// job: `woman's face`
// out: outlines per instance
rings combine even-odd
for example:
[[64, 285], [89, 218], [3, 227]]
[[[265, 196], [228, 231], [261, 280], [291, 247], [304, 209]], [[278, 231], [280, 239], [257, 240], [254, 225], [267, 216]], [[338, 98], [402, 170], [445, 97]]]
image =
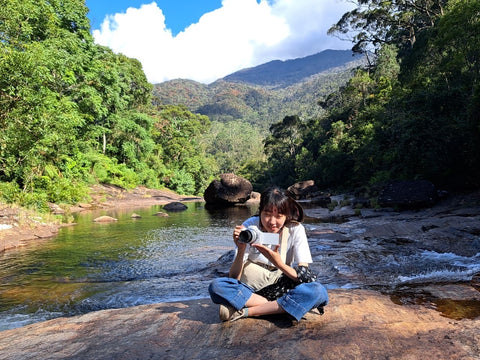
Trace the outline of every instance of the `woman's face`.
[[285, 223], [286, 219], [286, 215], [279, 213], [276, 207], [265, 209], [261, 212], [260, 217], [261, 222], [263, 227], [266, 232], [273, 233], [277, 233], [281, 230]]

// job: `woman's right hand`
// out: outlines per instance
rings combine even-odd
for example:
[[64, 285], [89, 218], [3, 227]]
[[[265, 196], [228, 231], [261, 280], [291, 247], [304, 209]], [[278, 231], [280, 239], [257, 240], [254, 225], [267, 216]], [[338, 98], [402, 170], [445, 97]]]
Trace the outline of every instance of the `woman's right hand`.
[[238, 241], [239, 235], [244, 228], [243, 226], [236, 226], [233, 232], [233, 238], [234, 242], [237, 247], [237, 251], [233, 262], [230, 268], [229, 273], [229, 277], [234, 278], [238, 280], [240, 279], [243, 268], [243, 260], [246, 249], [246, 244]]
[[240, 249], [246, 249], [246, 244], [242, 242], [238, 241], [240, 232], [246, 228], [242, 225], [237, 225], [234, 230], [233, 233], [233, 238], [236, 246]]

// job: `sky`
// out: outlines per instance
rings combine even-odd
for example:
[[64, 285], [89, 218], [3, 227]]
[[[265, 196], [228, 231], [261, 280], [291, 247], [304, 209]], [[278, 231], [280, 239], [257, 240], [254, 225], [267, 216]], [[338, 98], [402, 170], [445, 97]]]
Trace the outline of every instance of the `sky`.
[[241, 69], [252, 67], [274, 60], [287, 60], [311, 55], [327, 49], [351, 49], [352, 43], [327, 35], [328, 29], [341, 18], [343, 14], [352, 8], [352, 3], [347, 0], [148, 0], [86, 0], [93, 35], [96, 43], [110, 48], [115, 52], [137, 59], [141, 62], [148, 81], [154, 84], [179, 78], [193, 80], [207, 84]]

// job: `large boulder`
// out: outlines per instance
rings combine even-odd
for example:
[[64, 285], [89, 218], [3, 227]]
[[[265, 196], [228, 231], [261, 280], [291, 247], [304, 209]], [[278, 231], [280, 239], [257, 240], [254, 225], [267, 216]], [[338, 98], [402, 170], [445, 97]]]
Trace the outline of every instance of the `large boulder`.
[[320, 191], [313, 180], [307, 180], [298, 182], [292, 185], [287, 188], [287, 193], [293, 198], [297, 200], [304, 200], [308, 199], [314, 205], [322, 207], [327, 207], [331, 202], [331, 198], [329, 193], [325, 193]]
[[253, 188], [252, 184], [246, 179], [231, 173], [230, 173], [220, 175], [220, 180], [216, 180], [212, 181], [205, 191], [204, 194], [204, 199], [208, 205], [221, 206], [232, 206], [238, 204], [244, 203], [250, 198]]
[[297, 200], [306, 199], [306, 198], [310, 198], [315, 194], [318, 192], [318, 188], [313, 180], [307, 180], [305, 181], [301, 181], [296, 183], [292, 185], [287, 188], [287, 192], [294, 198]]
[[430, 181], [424, 180], [400, 180], [394, 181], [386, 185], [379, 195], [378, 200], [379, 205], [383, 207], [392, 207], [400, 209], [417, 209], [434, 205], [438, 200], [438, 194], [436, 188]]

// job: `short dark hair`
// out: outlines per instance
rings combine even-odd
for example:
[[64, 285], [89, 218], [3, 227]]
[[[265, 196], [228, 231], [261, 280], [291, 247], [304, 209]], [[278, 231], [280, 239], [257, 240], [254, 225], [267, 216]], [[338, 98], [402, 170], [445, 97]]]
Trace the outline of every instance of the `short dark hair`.
[[259, 208], [259, 215], [264, 211], [269, 209], [273, 207], [277, 208], [278, 212], [286, 216], [286, 225], [292, 222], [299, 222], [303, 221], [304, 215], [304, 211], [300, 204], [288, 195], [285, 191], [278, 187], [274, 186], [268, 188], [261, 193], [260, 203]]

